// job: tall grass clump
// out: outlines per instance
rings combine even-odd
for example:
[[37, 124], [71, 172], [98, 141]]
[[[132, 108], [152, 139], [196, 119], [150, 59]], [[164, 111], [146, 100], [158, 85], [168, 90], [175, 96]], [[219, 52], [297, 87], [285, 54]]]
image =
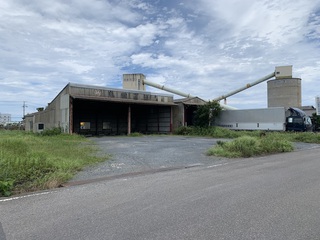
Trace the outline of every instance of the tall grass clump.
[[217, 138], [235, 138], [240, 137], [245, 135], [248, 136], [253, 136], [257, 137], [261, 135], [261, 131], [237, 131], [215, 126], [204, 127], [192, 126], [186, 127], [188, 126], [181, 126], [174, 131], [174, 134], [179, 135], [199, 136], [203, 136]]
[[211, 135], [209, 136], [216, 138], [236, 138], [241, 136], [241, 133], [237, 131], [235, 131], [228, 129], [220, 127], [210, 127], [213, 128], [213, 131]]
[[294, 150], [294, 146], [293, 146], [292, 142], [289, 141], [285, 139], [277, 138], [276, 138], [271, 135], [260, 139], [260, 144], [261, 154], [268, 154], [285, 152], [289, 152]]
[[185, 126], [181, 126], [174, 131], [174, 134], [179, 135], [199, 136], [213, 137], [216, 138], [235, 138], [241, 136], [238, 132], [223, 128], [219, 127], [209, 126], [211, 127], [206, 127], [188, 126], [190, 127]]
[[178, 128], [174, 130], [174, 134], [179, 135], [193, 135], [194, 133], [193, 129], [194, 128], [185, 126], [182, 126], [178, 127]]
[[143, 134], [138, 132], [134, 132], [128, 135], [130, 137], [139, 137], [143, 136]]
[[267, 154], [274, 153], [285, 152], [289, 152], [294, 150], [292, 143], [286, 140], [274, 139], [271, 137], [261, 137], [263, 138], [248, 136], [242, 136], [240, 137], [228, 142], [223, 142], [221, 141], [217, 142], [217, 145], [209, 149], [207, 152], [208, 155], [212, 155], [230, 158], [249, 157]]
[[62, 134], [62, 129], [59, 127], [55, 127], [57, 128], [47, 129], [39, 133], [38, 134], [42, 136], [53, 136]]
[[58, 134], [40, 135], [22, 132], [0, 131], [0, 196], [7, 196], [13, 193], [18, 193], [32, 191], [57, 187], [72, 178], [75, 173], [88, 165], [104, 160], [106, 157], [97, 157], [95, 154], [95, 148], [87, 138], [75, 135]]
[[259, 143], [258, 139], [253, 137], [247, 136], [244, 136], [240, 137], [235, 139], [235, 140], [228, 142], [219, 142], [216, 147], [209, 149], [208, 154], [209, 155], [214, 155], [227, 157], [231, 158], [236, 157], [250, 157], [256, 155], [259, 151]]
[[308, 132], [288, 132], [266, 131], [244, 131], [232, 130], [220, 127], [215, 126], [205, 127], [199, 127], [191, 126], [187, 127], [183, 126], [175, 130], [174, 134], [180, 135], [199, 136], [203, 136], [217, 138], [227, 138], [231, 139], [241, 137], [243, 136], [260, 137], [264, 135], [273, 138], [277, 140], [285, 140], [293, 142], [297, 142], [314, 143], [320, 144], [320, 133]]
[[320, 133], [306, 132], [298, 133], [288, 133], [288, 139], [292, 140], [290, 141], [299, 142], [312, 143], [316, 143], [320, 144]]

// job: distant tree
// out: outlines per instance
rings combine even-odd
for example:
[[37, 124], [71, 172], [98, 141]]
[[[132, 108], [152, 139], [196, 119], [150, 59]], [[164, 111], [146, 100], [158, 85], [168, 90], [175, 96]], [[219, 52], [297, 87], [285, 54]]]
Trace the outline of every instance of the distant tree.
[[40, 112], [44, 110], [44, 108], [42, 107], [38, 107], [40, 108], [36, 108], [38, 112]]
[[206, 127], [208, 127], [220, 113], [222, 109], [218, 101], [210, 101], [206, 103], [206, 104], [198, 106], [198, 107], [195, 113], [194, 122], [195, 126]]
[[315, 131], [320, 131], [320, 116], [315, 113], [313, 113], [311, 118], [312, 120], [313, 127]]

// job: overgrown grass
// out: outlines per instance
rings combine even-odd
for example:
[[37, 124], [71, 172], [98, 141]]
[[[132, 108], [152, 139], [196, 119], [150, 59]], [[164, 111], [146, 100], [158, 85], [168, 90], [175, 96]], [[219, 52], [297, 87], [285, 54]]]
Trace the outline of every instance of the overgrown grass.
[[249, 136], [242, 136], [240, 137], [228, 142], [218, 141], [217, 145], [208, 150], [207, 154], [212, 155], [226, 157], [230, 158], [245, 157], [249, 157], [267, 154], [283, 152], [288, 152], [293, 151], [294, 148], [292, 143], [286, 140], [275, 139], [271, 136], [261, 137], [261, 138]]
[[12, 193], [18, 193], [58, 187], [58, 186], [72, 178], [76, 172], [82, 169], [86, 166], [106, 159], [106, 157], [97, 157], [95, 154], [95, 148], [88, 139], [77, 135], [51, 134], [38, 135], [21, 131], [8, 131], [2, 130], [0, 133], [0, 196], [7, 196]]
[[197, 136], [204, 136], [216, 138], [231, 138], [231, 139], [240, 137], [245, 136], [257, 137], [266, 136], [274, 138], [274, 139], [291, 141], [294, 142], [298, 142], [315, 143], [320, 144], [320, 133], [306, 132], [291, 132], [257, 131], [237, 131], [219, 127], [209, 127], [205, 128], [195, 127], [179, 127], [174, 133], [178, 135]]
[[127, 136], [134, 137], [139, 137], [143, 136], [143, 134], [138, 132], [134, 132], [130, 134]]
[[209, 127], [205, 128], [193, 127], [180, 127], [175, 132], [175, 134], [193, 136], [204, 136], [216, 138], [222, 138], [235, 139], [235, 140], [226, 142], [218, 141], [218, 144], [212, 148], [208, 150], [207, 154], [231, 158], [240, 157], [248, 157], [260, 155], [291, 151], [294, 149], [292, 142], [298, 142], [315, 143], [320, 144], [320, 134], [311, 132], [282, 132], [260, 131], [239, 131], [231, 130], [219, 127]]
[[230, 130], [225, 128], [217, 127], [207, 127], [203, 128], [199, 127], [185, 127], [183, 126], [174, 131], [174, 134], [180, 135], [197, 136], [204, 136], [218, 138], [236, 138], [244, 135], [251, 136], [259, 136], [261, 133], [261, 131], [238, 131]]

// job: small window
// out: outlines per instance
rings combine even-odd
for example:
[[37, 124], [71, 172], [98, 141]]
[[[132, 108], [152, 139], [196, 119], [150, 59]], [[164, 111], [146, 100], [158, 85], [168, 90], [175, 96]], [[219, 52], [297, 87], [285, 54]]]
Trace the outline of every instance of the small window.
[[103, 130], [107, 130], [111, 129], [111, 126], [110, 122], [103, 122]]
[[90, 122], [80, 122], [80, 129], [90, 129]]
[[303, 119], [301, 118], [295, 118], [294, 117], [293, 122], [299, 124], [303, 124]]
[[306, 120], [306, 124], [308, 124], [312, 125], [312, 122], [310, 117], [307, 117]]
[[44, 128], [44, 124], [43, 123], [39, 123], [38, 126], [38, 130], [43, 130]]

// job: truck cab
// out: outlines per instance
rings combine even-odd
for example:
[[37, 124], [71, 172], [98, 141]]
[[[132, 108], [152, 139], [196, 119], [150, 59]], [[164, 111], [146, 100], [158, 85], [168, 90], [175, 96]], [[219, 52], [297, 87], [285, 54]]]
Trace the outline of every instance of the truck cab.
[[301, 110], [297, 108], [289, 108], [286, 112], [286, 131], [299, 131], [303, 132], [308, 131], [312, 131], [312, 122], [310, 117], [306, 115], [306, 113]]

